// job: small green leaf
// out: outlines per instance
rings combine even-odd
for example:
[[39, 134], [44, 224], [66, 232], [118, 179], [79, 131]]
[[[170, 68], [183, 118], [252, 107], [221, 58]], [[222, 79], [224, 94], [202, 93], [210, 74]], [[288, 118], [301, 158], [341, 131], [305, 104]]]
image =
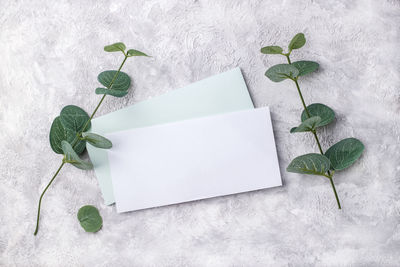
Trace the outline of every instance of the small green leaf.
[[115, 43], [110, 45], [105, 46], [104, 49], [107, 52], [115, 52], [120, 51], [124, 52], [126, 48], [125, 44], [121, 42], [117, 42], [119, 43]]
[[77, 106], [73, 105], [68, 105], [63, 108], [60, 114], [60, 120], [64, 128], [66, 129], [68, 138], [66, 139], [62, 139], [72, 144], [76, 144], [74, 148], [75, 151], [78, 155], [82, 153], [86, 147], [85, 141], [78, 140], [77, 133], [86, 130], [90, 129], [91, 125], [90, 121], [87, 125], [85, 130], [83, 128], [88, 120], [90, 119], [88, 114], [84, 110]]
[[306, 41], [305, 37], [303, 33], [299, 33], [295, 35], [288, 46], [289, 50], [298, 49], [302, 47], [306, 42]]
[[309, 61], [297, 61], [292, 63], [292, 65], [296, 67], [299, 71], [299, 72], [298, 76], [302, 76], [306, 75], [315, 71], [319, 68], [319, 64], [317, 62]]
[[320, 122], [321, 120], [321, 118], [317, 116], [314, 116], [304, 121], [297, 127], [292, 128], [289, 133], [304, 132], [314, 131]]
[[66, 140], [68, 139], [67, 135], [68, 135], [62, 124], [59, 116], [54, 119], [54, 120], [51, 126], [49, 137], [50, 143], [50, 145], [53, 151], [58, 154], [63, 154], [63, 152], [61, 146], [61, 141]]
[[334, 170], [342, 170], [352, 165], [361, 155], [364, 149], [362, 142], [355, 138], [347, 138], [335, 144], [328, 149], [325, 154], [331, 161], [331, 165]]
[[294, 158], [287, 168], [288, 173], [289, 172], [305, 174], [318, 175], [325, 176], [330, 167], [330, 163], [329, 159], [325, 156], [320, 154], [313, 153], [307, 154]]
[[281, 54], [283, 50], [281, 47], [277, 46], [268, 46], [261, 48], [261, 53], [266, 54]]
[[116, 97], [122, 97], [128, 94], [128, 90], [118, 90], [112, 89], [100, 88], [96, 88], [95, 93], [98, 94], [105, 94], [110, 95]]
[[[86, 147], [86, 142], [81, 140], [79, 140], [74, 147], [74, 151], [79, 155], [81, 155], [85, 149]], [[74, 143], [76, 138], [77, 140], [78, 138], [76, 134], [77, 133], [73, 133], [75, 134], [75, 138], [72, 140], [67, 141], [70, 143]]]
[[77, 214], [77, 217], [83, 229], [87, 232], [96, 232], [100, 230], [102, 226], [103, 222], [102, 218], [97, 208], [91, 205], [87, 205], [80, 208]]
[[[325, 126], [332, 122], [335, 118], [335, 114], [333, 110], [327, 106], [323, 104], [318, 103], [314, 103], [306, 107], [312, 117], [317, 116], [321, 118], [321, 120], [316, 127], [320, 127]], [[301, 120], [304, 121], [308, 119], [307, 113], [304, 109], [301, 115]]]
[[73, 105], [68, 105], [63, 108], [60, 114], [61, 123], [63, 124], [64, 128], [75, 132], [79, 132], [83, 130], [89, 130], [91, 125], [89, 121], [86, 129], [82, 129], [90, 118], [88, 114], [82, 109], [80, 107]]
[[98, 76], [98, 81], [104, 86], [109, 89], [120, 90], [128, 90], [130, 86], [131, 81], [129, 77], [126, 73], [120, 71], [114, 81], [112, 85], [112, 88], [110, 88], [111, 82], [113, 81], [115, 74], [116, 76], [117, 71], [108, 70], [108, 71], [101, 72]]
[[289, 64], [279, 64], [273, 66], [267, 70], [265, 74], [271, 81], [276, 82], [280, 82], [284, 80], [289, 78], [292, 79], [298, 76], [299, 72], [299, 70], [295, 67]]
[[[63, 154], [63, 152], [61, 143], [64, 139], [65, 140], [71, 143], [75, 142], [75, 138], [76, 140], [78, 138], [76, 132], [71, 130], [65, 129], [61, 121], [60, 117], [59, 116], [54, 119], [54, 120], [51, 126], [49, 137], [50, 145], [53, 151], [58, 154]], [[86, 145], [85, 141], [79, 141], [75, 147], [75, 149], [74, 149], [77, 154], [81, 154], [84, 150], [86, 146]]]
[[135, 56], [144, 56], [149, 57], [148, 55], [140, 51], [132, 49], [130, 49], [127, 51], [127, 55], [130, 57]]
[[89, 162], [84, 161], [81, 159], [80, 158], [72, 148], [72, 146], [66, 141], [64, 139], [61, 143], [62, 149], [65, 156], [64, 160], [62, 160], [66, 163], [69, 163], [78, 168], [84, 170], [88, 170], [93, 168], [93, 165]]
[[108, 149], [112, 147], [112, 142], [106, 138], [101, 136], [97, 134], [91, 133], [86, 133], [86, 132], [82, 134], [82, 135], [84, 139], [85, 140], [92, 145], [96, 147], [101, 148]]

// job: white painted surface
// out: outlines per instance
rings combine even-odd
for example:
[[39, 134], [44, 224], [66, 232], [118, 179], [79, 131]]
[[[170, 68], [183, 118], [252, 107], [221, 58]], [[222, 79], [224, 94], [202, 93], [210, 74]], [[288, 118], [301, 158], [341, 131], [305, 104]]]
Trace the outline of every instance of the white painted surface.
[[[291, 266], [397, 266], [400, 255], [400, 194], [399, 170], [400, 107], [399, 48], [400, 3], [396, 0], [382, 1], [369, 0], [347, 1], [270, 1], [127, 1], [11, 1], [3, 0], [0, 15], [0, 148], [0, 265], [11, 266]], [[69, 166], [63, 170], [44, 198], [40, 232], [36, 238], [33, 234], [38, 197], [59, 164], [61, 157], [53, 153], [48, 142], [48, 132], [52, 121], [64, 105], [76, 104], [92, 111], [100, 98], [94, 94], [97, 74], [104, 70], [117, 68], [122, 57], [103, 52], [103, 45], [122, 40], [129, 46], [151, 54], [153, 58], [133, 58], [124, 69], [133, 79], [133, 89], [124, 100], [108, 98], [100, 109], [99, 116], [237, 66], [241, 67], [256, 107], [270, 106], [273, 120], [284, 186], [269, 190], [117, 215], [114, 207], [105, 207], [93, 172], [84, 172]], [[285, 45], [300, 30], [307, 36], [307, 46], [293, 53], [293, 60], [307, 59], [320, 62], [320, 71], [300, 81], [307, 103], [322, 102], [334, 108], [338, 121], [319, 132], [324, 149], [343, 138], [354, 136], [363, 141], [366, 149], [361, 159], [350, 169], [334, 176], [344, 210], [338, 211], [329, 183], [323, 178], [286, 173], [284, 168], [297, 155], [318, 150], [312, 137], [305, 134], [289, 134], [289, 129], [298, 124], [301, 108], [295, 87], [291, 82], [272, 83], [263, 75], [268, 66], [285, 61], [280, 56], [262, 56], [258, 49], [267, 44]], [[95, 235], [84, 233], [75, 217], [78, 210], [84, 204], [94, 204], [99, 208], [104, 220], [104, 228]]]

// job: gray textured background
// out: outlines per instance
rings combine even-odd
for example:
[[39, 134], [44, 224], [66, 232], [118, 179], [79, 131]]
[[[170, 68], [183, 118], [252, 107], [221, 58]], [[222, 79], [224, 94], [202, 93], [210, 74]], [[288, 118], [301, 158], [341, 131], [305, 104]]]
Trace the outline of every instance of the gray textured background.
[[[0, 264], [8, 266], [294, 266], [314, 265], [327, 266], [398, 266], [400, 254], [400, 156], [399, 152], [400, 124], [399, 30], [400, 20], [400, 1], [262, 1], [134, 1], [122, 0], [111, 3], [107, 1], [2, 1], [0, 16], [0, 176]], [[122, 40], [130, 47], [148, 52], [154, 57], [131, 59], [123, 70], [134, 78], [134, 90], [124, 99], [108, 98], [100, 110], [101, 115], [161, 94], [214, 74], [239, 66], [243, 72], [255, 105], [271, 107], [284, 186], [280, 188], [118, 215], [115, 208], [104, 206], [94, 173], [81, 171], [70, 166], [64, 168], [44, 199], [41, 227], [38, 237], [32, 236], [38, 198], [60, 161], [60, 156], [53, 153], [48, 142], [48, 134], [51, 123], [65, 104], [76, 104], [91, 112], [100, 98], [94, 94], [97, 74], [106, 69], [117, 68], [122, 56], [103, 52], [103, 45]], [[336, 111], [338, 121], [319, 132], [325, 149], [342, 138], [354, 136], [363, 141], [367, 148], [359, 162], [335, 178], [344, 209], [338, 210], [329, 184], [325, 179], [286, 173], [284, 169], [294, 156], [318, 150], [311, 136], [304, 134], [289, 135], [289, 129], [298, 123], [301, 106], [294, 86], [291, 82], [272, 83], [263, 75], [267, 67], [285, 60], [278, 56], [264, 56], [258, 51], [262, 46], [270, 44], [286, 45], [292, 36], [299, 31], [306, 33], [307, 43], [304, 48], [293, 53], [293, 59], [308, 59], [321, 63], [320, 71], [302, 80], [300, 84], [308, 103], [323, 102]], [[83, 204], [94, 204], [99, 208], [104, 220], [104, 228], [96, 234], [85, 234], [76, 219], [76, 212]]]

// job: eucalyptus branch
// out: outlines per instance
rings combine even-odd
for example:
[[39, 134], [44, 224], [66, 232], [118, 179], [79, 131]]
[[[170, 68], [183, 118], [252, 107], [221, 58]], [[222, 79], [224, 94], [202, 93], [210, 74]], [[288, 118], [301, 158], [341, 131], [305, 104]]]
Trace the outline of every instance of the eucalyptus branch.
[[[53, 121], [50, 132], [50, 144], [54, 152], [63, 155], [62, 163], [40, 196], [38, 206], [36, 225], [34, 235], [37, 235], [39, 228], [40, 215], [42, 198], [65, 164], [69, 163], [78, 168], [86, 170], [93, 167], [91, 163], [82, 160], [79, 156], [84, 150], [87, 142], [96, 147], [105, 149], [111, 148], [112, 144], [109, 140], [97, 134], [84, 132], [90, 129], [91, 121], [108, 94], [117, 97], [122, 97], [126, 95], [130, 86], [130, 80], [129, 76], [121, 71], [128, 57], [137, 56], [148, 56], [137, 50], [131, 49], [125, 52], [126, 46], [122, 43], [117, 43], [104, 47], [105, 52], [115, 52], [120, 51], [124, 53], [124, 58], [120, 66], [117, 71], [106, 71], [99, 74], [98, 81], [107, 88], [96, 88], [96, 94], [103, 95], [90, 117], [89, 117], [85, 111], [78, 107], [70, 105], [63, 108], [59, 116]], [[83, 206], [78, 213], [78, 218], [83, 228], [89, 232], [96, 232], [102, 227], [102, 219], [95, 207], [91, 206]]]
[[[40, 197], [38, 207], [37, 217], [36, 226], [34, 234], [35, 235], [38, 233], [40, 216], [40, 212], [42, 199], [45, 193], [59, 173], [62, 168], [66, 162], [64, 157], [60, 166], [53, 177], [52, 178], [49, 183], [45, 188]], [[77, 137], [73, 143], [72, 146], [74, 149], [76, 145], [80, 140], [79, 138], [85, 130], [87, 126], [91, 121], [97, 111], [106, 97], [106, 94], [104, 94], [90, 117], [86, 122], [82, 130], [77, 133]], [[109, 86], [109, 88], [111, 87], [114, 81], [118, 75], [121, 69], [127, 58], [126, 55], [117, 73], [115, 74], [113, 79]]]
[[[297, 77], [293, 79], [293, 80], [295, 84], [305, 112], [307, 116], [307, 118], [311, 118], [311, 115], [306, 105], [300, 88], [298, 83], [298, 79]], [[327, 171], [328, 175], [327, 176], [330, 180], [331, 184], [337, 203], [339, 209], [341, 209], [341, 206], [339, 198], [336, 190], [335, 185], [333, 181], [333, 174], [331, 174], [329, 170]], [[319, 139], [316, 133], [316, 129], [310, 131], [313, 135], [316, 142], [321, 155], [324, 155]], [[287, 58], [288, 64], [292, 64], [291, 63], [289, 55], [285, 55]]]
[[364, 145], [357, 139], [353, 138], [347, 138], [333, 145], [324, 153], [317, 134], [317, 128], [323, 127], [332, 122], [335, 118], [335, 114], [333, 110], [327, 106], [319, 103], [315, 103], [307, 106], [298, 83], [299, 77], [312, 73], [318, 69], [319, 64], [311, 61], [297, 61], [292, 63], [290, 59], [291, 52], [295, 49], [301, 48], [306, 41], [303, 33], [298, 33], [291, 41], [288, 47], [289, 51], [285, 54], [280, 46], [269, 46], [261, 48], [261, 52], [265, 54], [279, 54], [286, 57], [288, 64], [280, 64], [273, 66], [266, 71], [265, 75], [274, 82], [280, 82], [286, 79], [292, 80], [295, 84], [302, 103], [303, 109], [301, 116], [302, 123], [297, 127], [291, 128], [290, 133], [305, 132], [311, 132], [315, 138], [320, 154], [312, 153], [303, 155], [293, 159], [287, 168], [288, 172], [323, 176], [329, 179], [339, 208], [341, 210], [341, 205], [339, 199], [333, 180], [334, 171], [342, 170], [352, 165], [361, 155], [364, 149]]

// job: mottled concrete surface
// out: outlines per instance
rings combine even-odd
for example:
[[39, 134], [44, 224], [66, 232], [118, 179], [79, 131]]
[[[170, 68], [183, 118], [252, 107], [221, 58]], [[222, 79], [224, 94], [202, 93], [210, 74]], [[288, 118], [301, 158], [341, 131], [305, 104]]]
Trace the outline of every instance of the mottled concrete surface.
[[[263, 0], [245, 1], [113, 1], [2, 1], [0, 15], [0, 172], [0, 265], [8, 266], [331, 266], [397, 266], [400, 258], [400, 158], [399, 149], [400, 127], [399, 27], [400, 23], [400, 1], [390, 1], [267, 1]], [[192, 82], [237, 66], [241, 66], [256, 107], [271, 106], [284, 186], [280, 188], [118, 215], [114, 206], [104, 206], [94, 173], [81, 171], [70, 166], [64, 168], [44, 199], [40, 232], [36, 238], [33, 234], [38, 197], [59, 164], [61, 156], [53, 154], [48, 141], [48, 133], [52, 121], [65, 104], [76, 104], [91, 112], [100, 98], [94, 94], [97, 74], [103, 70], [117, 68], [122, 56], [103, 52], [103, 45], [122, 40], [131, 47], [147, 52], [154, 57], [133, 59], [123, 69], [134, 78], [133, 89], [125, 99], [107, 99], [99, 111], [101, 115], [161, 94]], [[320, 62], [320, 70], [300, 82], [307, 102], [324, 102], [336, 111], [337, 121], [320, 132], [324, 149], [344, 137], [358, 137], [366, 146], [365, 154], [352, 168], [336, 175], [337, 186], [344, 209], [338, 210], [328, 181], [321, 178], [285, 173], [285, 167], [294, 156], [318, 150], [311, 136], [304, 134], [291, 135], [288, 130], [297, 124], [301, 108], [295, 87], [290, 81], [274, 84], [263, 76], [266, 68], [285, 59], [278, 56], [265, 56], [259, 53], [260, 47], [269, 44], [287, 44], [291, 37], [301, 30], [307, 37], [306, 47], [293, 53], [293, 59], [308, 59]], [[104, 228], [96, 234], [86, 234], [76, 220], [77, 209], [86, 203], [98, 206], [104, 220]]]

